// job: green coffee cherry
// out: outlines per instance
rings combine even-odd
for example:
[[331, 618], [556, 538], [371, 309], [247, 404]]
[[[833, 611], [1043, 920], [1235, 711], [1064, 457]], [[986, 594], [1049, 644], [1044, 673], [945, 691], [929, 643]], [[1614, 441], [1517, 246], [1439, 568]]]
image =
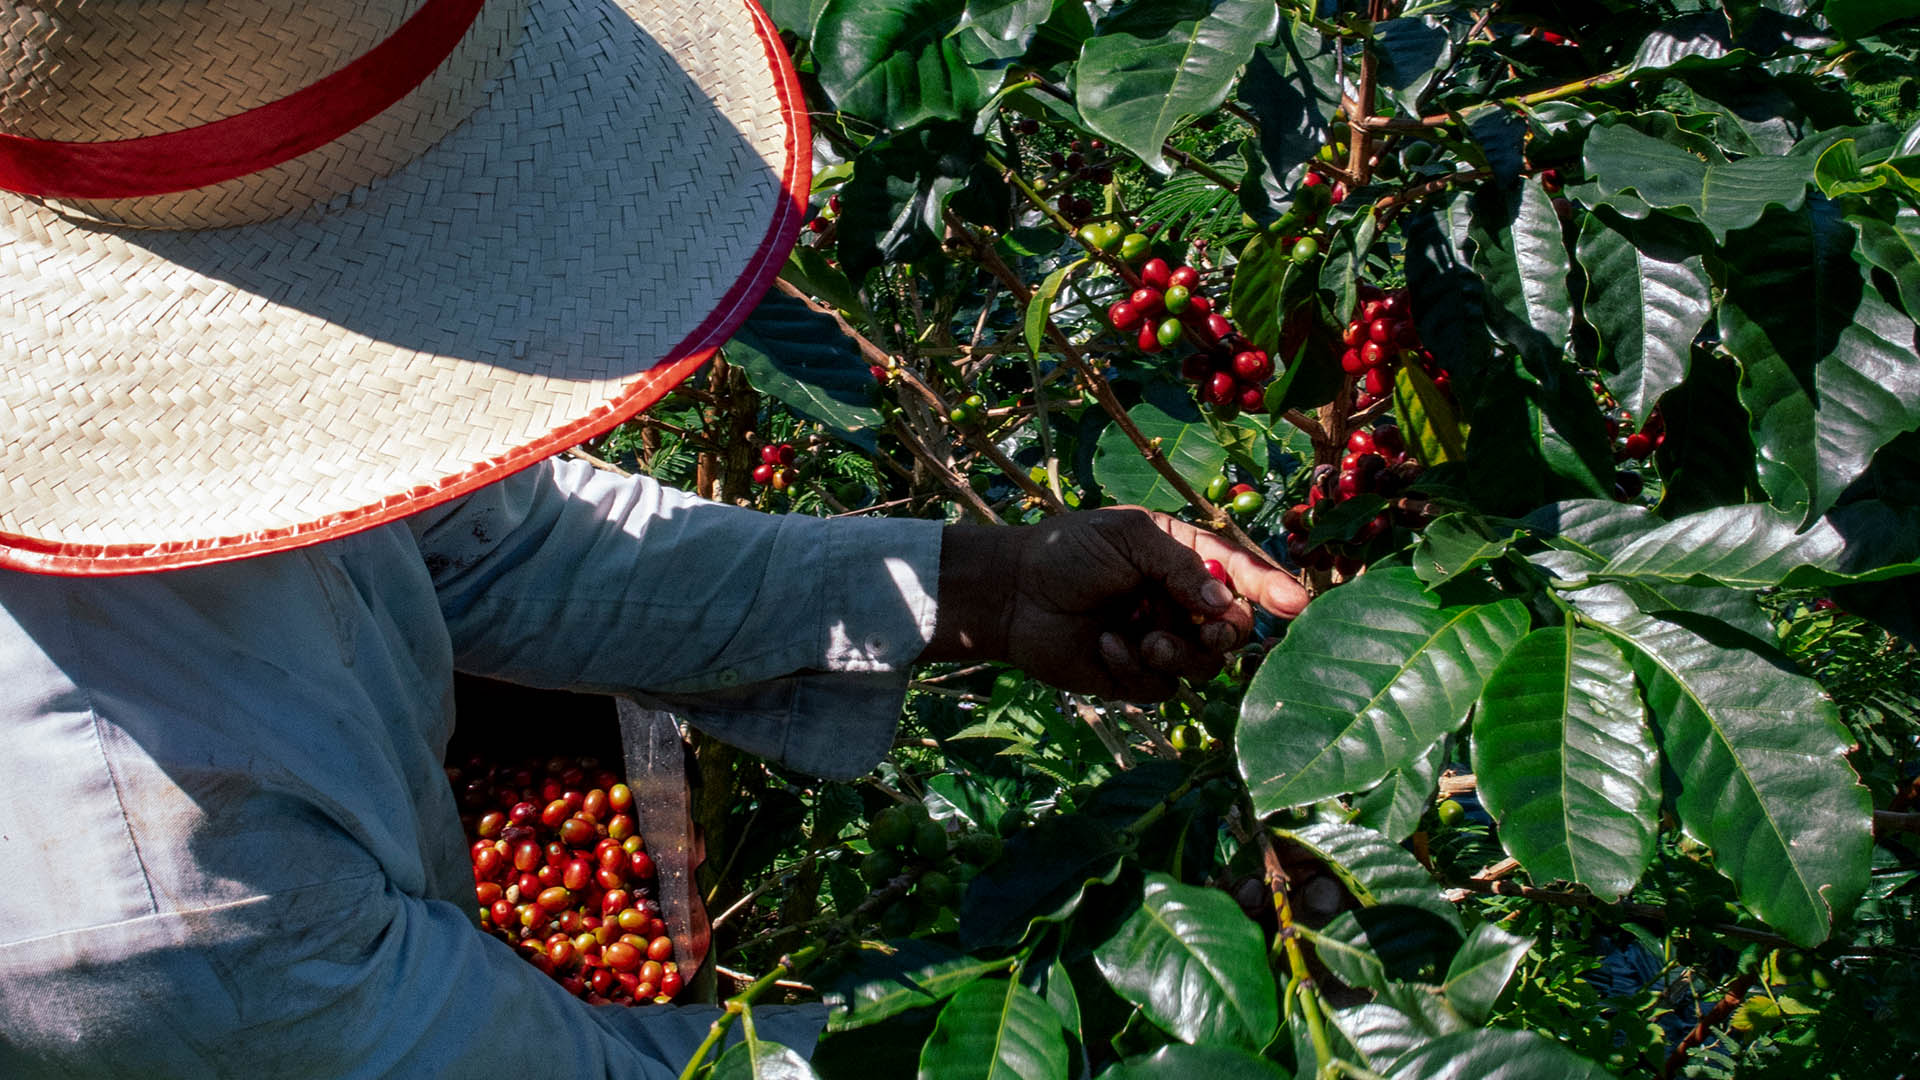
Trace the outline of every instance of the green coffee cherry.
[[860, 875], [869, 885], [879, 886], [900, 872], [901, 865], [899, 859], [889, 852], [876, 850], [862, 858], [859, 868]]
[[[1191, 297], [1190, 290], [1184, 286], [1178, 285], [1173, 285], [1166, 289], [1163, 295], [1163, 302], [1167, 311], [1171, 314], [1178, 315], [1188, 307]], [[1162, 344], [1171, 344], [1169, 341]]]
[[1452, 799], [1447, 799], [1438, 804], [1436, 808], [1436, 815], [1441, 825], [1451, 828], [1459, 826], [1465, 822], [1467, 814], [1463, 805]]
[[1297, 241], [1291, 250], [1290, 257], [1297, 264], [1302, 264], [1312, 261], [1319, 253], [1319, 246], [1317, 240], [1312, 237], [1303, 237]]
[[1122, 258], [1130, 262], [1134, 261], [1146, 255], [1150, 249], [1150, 239], [1142, 233], [1134, 232], [1125, 235], [1121, 243], [1120, 251]]
[[1205, 495], [1209, 501], [1217, 503], [1226, 497], [1231, 485], [1229, 478], [1223, 474], [1217, 474], [1206, 484]]
[[916, 827], [913, 838], [913, 851], [920, 856], [932, 860], [937, 860], [945, 857], [948, 849], [947, 835], [943, 826], [933, 821], [925, 821]]
[[1170, 318], [1160, 323], [1155, 332], [1155, 337], [1162, 346], [1172, 346], [1180, 341], [1182, 334], [1181, 322], [1176, 318]]
[[999, 858], [1004, 846], [999, 836], [993, 833], [981, 831], [964, 834], [956, 845], [956, 853], [960, 859], [967, 863], [975, 865], [987, 865]]
[[911, 839], [915, 823], [898, 807], [889, 807], [879, 812], [874, 818], [869, 828], [869, 841], [876, 850], [900, 848]]
[[1245, 491], [1234, 497], [1231, 504], [1232, 511], [1238, 514], [1247, 515], [1257, 513], [1264, 504], [1264, 498], [1258, 491]]

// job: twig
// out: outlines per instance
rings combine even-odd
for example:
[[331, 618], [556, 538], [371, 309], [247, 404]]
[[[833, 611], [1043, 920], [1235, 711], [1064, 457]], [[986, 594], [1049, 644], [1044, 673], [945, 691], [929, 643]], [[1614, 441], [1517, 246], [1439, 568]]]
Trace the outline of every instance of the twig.
[[1663, 1079], [1677, 1076], [1685, 1062], [1687, 1052], [1704, 1041], [1709, 1031], [1724, 1021], [1743, 1001], [1756, 979], [1752, 973], [1743, 973], [1730, 983], [1712, 1009], [1701, 1017], [1695, 1027], [1684, 1036], [1667, 1058], [1662, 1073]]
[[946, 487], [956, 495], [981, 521], [1000, 526], [1006, 524], [967, 482], [960, 478], [926, 447], [907, 425], [897, 419], [889, 428], [914, 457], [927, 466]]
[[570, 456], [585, 461], [597, 469], [610, 472], [620, 476], [632, 476], [631, 472], [614, 463], [601, 458], [577, 445], [565, 452]]
[[817, 857], [818, 852], [808, 852], [806, 856], [777, 874], [771, 874], [759, 885], [711, 920], [710, 929], [718, 930], [727, 920], [783, 880], [786, 875], [797, 871], [812, 863]]
[[[1048, 513], [1060, 513], [1066, 510], [1065, 504], [1058, 496], [1039, 485], [976, 427], [956, 428], [967, 445], [990, 460], [1016, 485]], [[919, 392], [943, 417], [951, 414], [951, 408], [938, 391], [911, 371], [903, 367], [897, 373], [898, 380]]]
[[1136, 706], [1121, 702], [1117, 707], [1122, 717], [1130, 727], [1147, 739], [1155, 756], [1169, 760], [1178, 760], [1179, 752], [1153, 722], [1147, 716], [1145, 712]]
[[[742, 984], [749, 984], [755, 980], [754, 976], [719, 965], [715, 965], [715, 972]], [[817, 992], [817, 988], [811, 985], [793, 980], [777, 979], [770, 985], [778, 988], [796, 990], [804, 992]]]
[[[1141, 432], [1104, 378], [1050, 318], [1046, 320], [1045, 333], [1080, 376], [1082, 383], [1154, 469], [1191, 505], [1204, 514], [1212, 527], [1224, 532], [1248, 554], [1277, 570], [1282, 569], [1226, 512], [1206, 498], [1175, 470], [1155, 441], [1148, 438]], [[1003, 283], [1024, 308], [1031, 300], [1031, 292], [990, 246], [981, 243], [950, 210], [947, 214], [949, 227], [966, 243], [977, 261]]]
[[1124, 742], [1117, 737], [1096, 708], [1087, 702], [1074, 700], [1070, 697], [1076, 713], [1092, 732], [1112, 757], [1116, 766], [1123, 770], [1130, 769], [1133, 763], [1131, 754]]
[[770, 971], [753, 982], [726, 1002], [723, 1011], [711, 1024], [707, 1035], [679, 1074], [679, 1080], [692, 1080], [707, 1057], [719, 1045], [735, 1018], [748, 1013], [753, 1002], [770, 987], [778, 983], [787, 975], [803, 969], [814, 961], [824, 949], [824, 945], [814, 944], [806, 947], [785, 958]]

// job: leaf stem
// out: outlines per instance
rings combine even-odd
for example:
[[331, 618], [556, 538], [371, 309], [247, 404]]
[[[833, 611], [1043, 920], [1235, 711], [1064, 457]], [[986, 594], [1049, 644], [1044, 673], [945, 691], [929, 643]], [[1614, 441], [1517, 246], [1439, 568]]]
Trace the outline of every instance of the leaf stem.
[[[680, 1072], [678, 1080], [693, 1080], [706, 1058], [720, 1043], [736, 1017], [748, 1013], [754, 1001], [785, 976], [803, 970], [814, 962], [825, 948], [817, 944], [808, 946], [782, 959], [781, 963], [726, 1001], [721, 1014], [713, 1021], [705, 1038]], [[748, 1033], [752, 1034], [751, 1021], [748, 1017]]]

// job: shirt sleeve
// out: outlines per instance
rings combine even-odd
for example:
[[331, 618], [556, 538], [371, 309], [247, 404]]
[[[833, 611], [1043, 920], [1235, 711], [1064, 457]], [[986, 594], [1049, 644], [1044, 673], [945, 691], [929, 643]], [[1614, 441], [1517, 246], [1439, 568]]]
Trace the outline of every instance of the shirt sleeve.
[[409, 521], [435, 586], [460, 670], [525, 684], [627, 695], [676, 712], [717, 737], [801, 771], [829, 777], [852, 777], [870, 769], [891, 744], [911, 664], [932, 637], [941, 525], [931, 521], [769, 515], [701, 500], [642, 477], [619, 477], [577, 461], [548, 461]]

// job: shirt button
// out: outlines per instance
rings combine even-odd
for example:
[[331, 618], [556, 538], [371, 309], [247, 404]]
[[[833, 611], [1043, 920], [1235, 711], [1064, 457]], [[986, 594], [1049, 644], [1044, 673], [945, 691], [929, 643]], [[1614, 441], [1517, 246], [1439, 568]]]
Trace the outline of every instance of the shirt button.
[[883, 657], [889, 652], [889, 643], [885, 637], [879, 634], [871, 634], [865, 640], [865, 648], [869, 655], [876, 658]]
[[721, 671], [717, 674], [717, 679], [720, 685], [730, 687], [738, 684], [740, 680], [740, 676], [737, 670], [729, 668]]

